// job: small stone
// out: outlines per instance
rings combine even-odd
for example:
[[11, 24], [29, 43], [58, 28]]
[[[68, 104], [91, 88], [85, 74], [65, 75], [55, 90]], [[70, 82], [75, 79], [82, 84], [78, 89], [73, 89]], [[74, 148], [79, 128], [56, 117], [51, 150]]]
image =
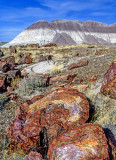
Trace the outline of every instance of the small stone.
[[77, 63], [77, 67], [82, 67], [88, 65], [88, 60], [82, 60]]
[[32, 58], [30, 56], [26, 56], [25, 58], [25, 62], [28, 64], [32, 63]]

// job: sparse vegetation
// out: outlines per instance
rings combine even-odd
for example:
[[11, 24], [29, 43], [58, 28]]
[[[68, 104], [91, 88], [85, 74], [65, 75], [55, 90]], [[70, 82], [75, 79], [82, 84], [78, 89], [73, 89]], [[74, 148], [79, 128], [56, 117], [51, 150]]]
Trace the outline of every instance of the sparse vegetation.
[[37, 78], [33, 77], [35, 78], [27, 79], [22, 83], [22, 84], [17, 90], [17, 91], [20, 95], [24, 96], [27, 95], [25, 96], [30, 96], [32, 94], [37, 90], [41, 92], [42, 92], [44, 87], [45, 87], [45, 84], [40, 77], [35, 77]]
[[4, 103], [8, 100], [8, 96], [4, 95], [5, 94], [0, 94], [0, 110], [4, 107]]
[[15, 152], [11, 154], [8, 153], [8, 150], [3, 150], [3, 154], [2, 152], [3, 156], [2, 159], [5, 160], [20, 160], [24, 158], [26, 154], [22, 151], [16, 152]]
[[53, 66], [54, 67], [50, 69], [50, 72], [52, 75], [56, 75], [63, 72], [63, 65], [56, 64]]

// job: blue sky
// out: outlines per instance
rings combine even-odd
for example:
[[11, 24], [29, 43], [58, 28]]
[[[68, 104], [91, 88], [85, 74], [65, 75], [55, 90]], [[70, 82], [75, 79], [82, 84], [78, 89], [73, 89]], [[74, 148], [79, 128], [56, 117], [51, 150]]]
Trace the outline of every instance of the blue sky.
[[55, 19], [60, 19], [77, 20], [84, 21], [89, 20], [98, 21], [109, 24], [116, 23], [116, 0], [0, 0], [0, 42], [9, 42], [23, 30], [35, 22], [39, 20], [45, 20], [49, 22]]

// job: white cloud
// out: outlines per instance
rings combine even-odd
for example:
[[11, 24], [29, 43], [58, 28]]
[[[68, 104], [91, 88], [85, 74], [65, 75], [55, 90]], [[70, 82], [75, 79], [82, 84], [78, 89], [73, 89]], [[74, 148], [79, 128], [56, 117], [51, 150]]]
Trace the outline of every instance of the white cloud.
[[[102, 15], [106, 15], [107, 11], [112, 6], [106, 5], [105, 4], [106, 2], [111, 0], [93, 0], [95, 1], [89, 0], [85, 1], [83, 0], [79, 1], [75, 0], [69, 1], [71, 0], [65, 1], [67, 0], [58, 0], [60, 1], [48, 0], [49, 1], [45, 0], [41, 1], [39, 0], [35, 0], [38, 1], [38, 5], [36, 8], [31, 6], [26, 8], [19, 9], [13, 8], [7, 8], [1, 9], [0, 16], [0, 20], [5, 21], [13, 21], [18, 22], [23, 21], [24, 18], [28, 18], [29, 17], [33, 18], [34, 17], [40, 19], [48, 19], [65, 18], [66, 20], [68, 12], [77, 12], [77, 14], [80, 12], [82, 12], [83, 15], [83, 11], [88, 11], [88, 15], [89, 14], [90, 14], [89, 12], [94, 13], [90, 15], [92, 16], [96, 16], [100, 14], [101, 13]], [[43, 6], [42, 8], [38, 7], [39, 5], [40, 4]], [[48, 7], [48, 9], [44, 8], [44, 7]], [[106, 8], [107, 10], [105, 10]], [[114, 12], [113, 10], [112, 12]], [[109, 12], [108, 13], [109, 15]]]

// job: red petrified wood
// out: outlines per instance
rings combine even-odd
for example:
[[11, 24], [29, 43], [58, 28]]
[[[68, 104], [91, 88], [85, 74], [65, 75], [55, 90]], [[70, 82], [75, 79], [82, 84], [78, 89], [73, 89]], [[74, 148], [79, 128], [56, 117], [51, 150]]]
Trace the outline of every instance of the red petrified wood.
[[53, 83], [60, 82], [71, 83], [76, 76], [76, 74], [68, 74], [64, 75], [59, 75], [51, 77], [49, 83], [51, 86]]
[[80, 61], [76, 63], [71, 63], [73, 64], [69, 65], [68, 69], [71, 70], [75, 68], [82, 67], [88, 65], [88, 61], [86, 60], [80, 60]]
[[28, 64], [32, 63], [32, 58], [30, 56], [26, 56], [25, 58], [25, 62]]
[[51, 160], [55, 159], [68, 160], [91, 160], [89, 159], [97, 160], [101, 160], [109, 158], [107, 141], [104, 133], [102, 129], [99, 125], [95, 124], [84, 124], [74, 129], [70, 130], [66, 133], [64, 133], [58, 137], [53, 140], [49, 145], [48, 154], [48, 159]]
[[116, 62], [112, 62], [112, 64], [111, 64], [109, 69], [105, 77], [105, 79], [103, 83], [101, 88], [101, 92], [106, 95], [110, 95], [110, 97], [116, 99]]
[[40, 99], [34, 103], [33, 104], [33, 100], [25, 102], [21, 107], [20, 105], [20, 114], [18, 114], [13, 122], [12, 122], [10, 127], [8, 131], [8, 134], [12, 141], [15, 145], [17, 150], [18, 146], [26, 152], [27, 152], [32, 148], [37, 149], [39, 145], [39, 143], [41, 147], [42, 136], [40, 136], [41, 133], [43, 129], [45, 129], [47, 135], [43, 135], [47, 137], [46, 141], [50, 142], [53, 138], [58, 136], [61, 132], [61, 128], [63, 130], [67, 130], [74, 127], [84, 123], [88, 120], [89, 116], [89, 103], [85, 96], [81, 93], [76, 90], [76, 89], [61, 88], [51, 92], [47, 95]]

